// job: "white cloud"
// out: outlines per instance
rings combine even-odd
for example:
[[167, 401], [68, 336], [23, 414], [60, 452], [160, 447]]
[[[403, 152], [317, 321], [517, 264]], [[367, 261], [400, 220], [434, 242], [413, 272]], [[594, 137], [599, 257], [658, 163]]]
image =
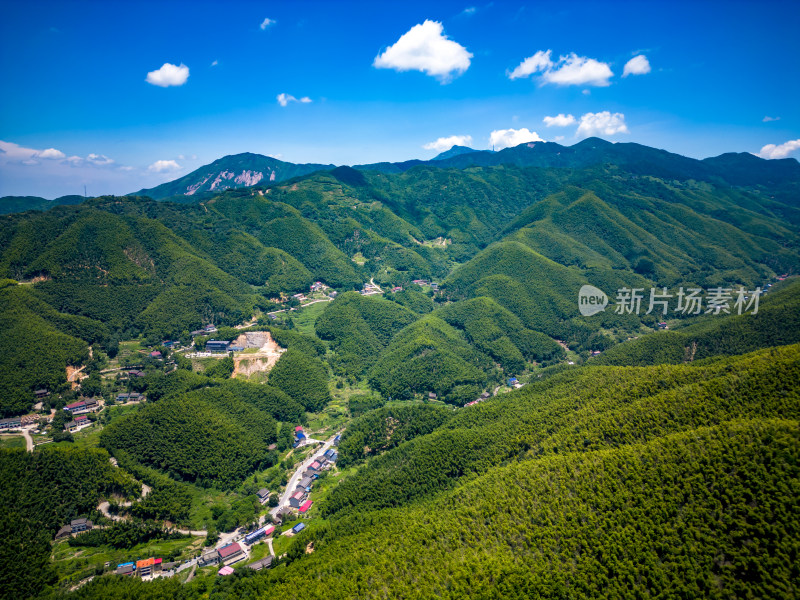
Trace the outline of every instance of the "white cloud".
[[434, 150], [440, 152], [442, 152], [451, 148], [456, 145], [466, 146], [472, 142], [472, 137], [469, 135], [454, 135], [447, 137], [441, 137], [434, 141], [423, 145], [423, 148], [427, 150]]
[[111, 159], [104, 155], [92, 153], [87, 156], [87, 161], [95, 165], [101, 166], [111, 164], [115, 161]]
[[265, 18], [260, 25], [260, 30], [265, 30], [272, 25], [276, 24], [276, 20], [268, 18]]
[[796, 150], [800, 149], [800, 139], [792, 140], [779, 145], [772, 144], [768, 144], [762, 147], [761, 151], [756, 155], [765, 159], [779, 159], [786, 158], [788, 155]]
[[561, 57], [555, 69], [546, 71], [542, 77], [544, 81], [558, 85], [589, 85], [603, 87], [610, 85], [609, 79], [614, 75], [608, 64], [586, 57], [580, 57], [573, 53], [566, 57]]
[[41, 164], [39, 159], [46, 159], [54, 163], [72, 166], [106, 166], [114, 163], [114, 160], [100, 154], [91, 153], [84, 158], [76, 155], [67, 156], [60, 150], [53, 148], [49, 148], [42, 150], [28, 148], [9, 142], [0, 141], [0, 162], [8, 164], [18, 163], [30, 166]]
[[546, 71], [554, 65], [551, 59], [551, 50], [546, 51], [537, 51], [534, 55], [523, 60], [512, 72], [508, 74], [509, 79], [514, 79], [527, 77], [540, 71]]
[[561, 113], [554, 117], [548, 116], [544, 117], [543, 121], [547, 127], [565, 127], [576, 123], [576, 119], [572, 114], [566, 115]]
[[309, 97], [305, 96], [300, 98], [296, 98], [295, 96], [284, 93], [282, 93], [277, 96], [277, 100], [281, 107], [286, 107], [290, 102], [307, 103], [311, 103], [312, 101]]
[[66, 157], [64, 153], [54, 148], [48, 148], [37, 153], [37, 156], [41, 158], [52, 159], [62, 159]]
[[762, 120], [762, 122], [769, 122], [776, 121], [780, 120], [781, 117], [775, 117], [765, 116]]
[[591, 91], [588, 89], [584, 89], [583, 91], [582, 89], [582, 94], [587, 96], [591, 94]]
[[395, 43], [374, 59], [373, 66], [377, 68], [389, 68], [400, 72], [412, 70], [416, 70], [437, 78], [443, 83], [464, 72], [469, 68], [473, 54], [467, 51], [465, 47], [443, 35], [443, 25], [439, 22], [427, 20], [422, 24], [415, 25]]
[[153, 172], [160, 173], [174, 171], [179, 169], [182, 167], [174, 160], [158, 160], [150, 165], [147, 169]]
[[214, 60], [211, 64], [210, 66], [213, 67], [219, 65], [218, 60]]
[[651, 67], [649, 62], [645, 55], [641, 54], [630, 59], [624, 66], [622, 77], [626, 77], [629, 75], [639, 75], [651, 72]]
[[166, 63], [159, 69], [154, 71], [148, 72], [146, 79], [148, 83], [161, 87], [180, 86], [186, 83], [189, 76], [189, 68], [182, 63], [179, 67], [170, 63]]
[[464, 9], [461, 14], [465, 16], [471, 16], [475, 14], [477, 10], [477, 8], [473, 6]]
[[572, 53], [567, 56], [561, 56], [557, 62], [551, 60], [551, 50], [538, 52], [522, 61], [508, 76], [511, 80], [530, 76], [541, 71], [540, 80], [542, 84], [549, 83], [562, 86], [575, 85], [589, 85], [603, 87], [610, 85], [609, 79], [614, 75], [609, 65], [592, 58], [582, 57]]
[[530, 142], [540, 142], [545, 141], [534, 131], [530, 131], [525, 127], [520, 129], [508, 129], [492, 131], [490, 135], [490, 144], [497, 150], [516, 146], [523, 143]]
[[587, 113], [581, 116], [580, 123], [575, 135], [587, 137], [598, 135], [612, 136], [621, 133], [629, 133], [625, 120], [624, 114], [620, 113], [611, 113], [607, 111], [595, 113]]
[[559, 142], [564, 140], [565, 138], [565, 136], [555, 136], [553, 139], [554, 142]]

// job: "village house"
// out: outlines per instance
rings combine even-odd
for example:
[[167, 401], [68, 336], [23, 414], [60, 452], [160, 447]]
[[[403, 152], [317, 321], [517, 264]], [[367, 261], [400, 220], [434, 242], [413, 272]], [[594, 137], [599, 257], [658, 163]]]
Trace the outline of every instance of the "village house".
[[259, 500], [259, 501], [262, 505], [266, 503], [267, 502], [270, 495], [269, 489], [263, 488], [259, 490], [258, 490], [256, 494]]
[[231, 343], [228, 341], [212, 340], [208, 340], [206, 343], [205, 350], [208, 352], [216, 352], [214, 353], [223, 352], [227, 352]]
[[85, 531], [91, 530], [93, 527], [93, 522], [85, 518], [79, 518], [71, 521], [70, 526], [72, 530], [72, 533], [79, 533]]
[[78, 402], [71, 403], [65, 406], [63, 409], [73, 415], [77, 415], [82, 414], [89, 412], [85, 401], [76, 401]]
[[307, 512], [311, 507], [313, 505], [313, 501], [309, 500], [306, 501], [306, 502], [302, 504], [299, 508], [299, 513], [303, 514]]
[[135, 562], [127, 562], [129, 563], [124, 563], [117, 565], [115, 573], [119, 575], [126, 575], [131, 576], [135, 575]]
[[64, 428], [65, 431], [73, 432], [78, 430], [82, 425], [86, 425], [90, 422], [85, 414], [78, 416], [72, 421], [65, 423]]
[[154, 558], [149, 558], [137, 561], [136, 566], [137, 575], [140, 577], [145, 577], [151, 575], [153, 570], [154, 562]]
[[232, 564], [246, 558], [246, 555], [241, 547], [239, 543], [231, 543], [219, 549], [219, 559], [223, 564], [228, 565]]
[[218, 550], [212, 549], [202, 554], [198, 562], [199, 566], [206, 566], [212, 564], [217, 564], [220, 560], [220, 556]]
[[92, 521], [85, 518], [78, 518], [73, 520], [68, 524], [63, 526], [57, 533], [55, 537], [56, 540], [72, 535], [92, 530], [94, 526]]
[[20, 427], [21, 421], [20, 417], [13, 417], [0, 420], [0, 430], [9, 429], [15, 429]]
[[289, 505], [293, 508], [299, 508], [305, 500], [306, 496], [306, 492], [302, 490], [298, 490], [290, 497], [289, 501]]
[[273, 556], [268, 556], [255, 562], [248, 565], [248, 568], [258, 571], [271, 568], [273, 563]]
[[260, 528], [250, 533], [245, 536], [244, 541], [246, 544], [251, 545], [260, 539], [269, 535], [275, 531], [275, 526], [269, 525]]
[[50, 395], [50, 392], [46, 389], [38, 389], [34, 391], [34, 393], [35, 399], [40, 400], [42, 400]]

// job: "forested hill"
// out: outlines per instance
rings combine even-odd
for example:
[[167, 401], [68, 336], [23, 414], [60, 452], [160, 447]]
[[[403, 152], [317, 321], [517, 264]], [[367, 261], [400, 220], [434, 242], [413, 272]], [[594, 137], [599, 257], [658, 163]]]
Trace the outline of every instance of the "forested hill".
[[[617, 315], [610, 311], [588, 320], [577, 313], [576, 293], [583, 284], [595, 285], [611, 295], [621, 287], [745, 286], [750, 290], [779, 275], [800, 272], [800, 208], [785, 199], [796, 181], [744, 186], [693, 179], [692, 160], [667, 156], [670, 169], [686, 168], [680, 178], [645, 175], [634, 165], [607, 164], [583, 168], [502, 165], [446, 169], [446, 162], [471, 155], [463, 154], [394, 174], [340, 167], [275, 184], [206, 195], [195, 203], [159, 202], [146, 197], [101, 197], [72, 206], [0, 216], [0, 278], [8, 278], [4, 314], [26, 305], [45, 320], [3, 318], [0, 339], [18, 350], [3, 353], [3, 377], [12, 398], [28, 397], [37, 386], [60, 386], [65, 364], [78, 364], [90, 344], [143, 335], [148, 344], [185, 335], [207, 324], [235, 325], [268, 310], [319, 280], [339, 292], [358, 290], [371, 279], [386, 291], [402, 286], [404, 292], [385, 296], [393, 308], [372, 310], [371, 305], [349, 306], [347, 319], [321, 319], [322, 333], [336, 348], [335, 367], [351, 378], [364, 378], [389, 395], [396, 395], [399, 380], [410, 393], [436, 392], [458, 403], [505, 377], [519, 374], [529, 362], [562, 360], [553, 338], [582, 353], [604, 348], [658, 322], [655, 315]], [[35, 361], [32, 339], [46, 346], [54, 334], [69, 335], [54, 361]], [[490, 299], [462, 309], [426, 316], [436, 305], [480, 298]], [[442, 289], [433, 296], [411, 288], [412, 280], [438, 281]], [[621, 153], [623, 146], [588, 140], [573, 147], [574, 152], [593, 147]], [[377, 336], [366, 345], [348, 343], [348, 337], [370, 328]], [[4, 400], [3, 414], [23, 412], [25, 402]], [[662, 152], [640, 148], [640, 166]], [[387, 378], [400, 364], [415, 365], [400, 378]], [[434, 386], [428, 374], [439, 371], [449, 373]], [[509, 149], [521, 154], [540, 152], [536, 146]], [[384, 331], [385, 311], [393, 325]], [[486, 325], [499, 316], [501, 325]]]
[[[441, 598], [507, 597], [511, 598], [686, 597], [794, 597], [797, 583], [797, 533], [800, 529], [796, 490], [800, 474], [800, 399], [797, 386], [800, 347], [794, 345], [723, 360], [708, 366], [602, 367], [575, 369], [495, 400], [456, 412], [424, 406], [376, 411], [355, 421], [342, 438], [341, 461], [360, 468], [334, 488], [321, 505], [325, 520], [312, 519], [290, 547], [280, 567], [255, 574], [245, 567], [233, 576], [197, 578], [184, 586], [171, 580], [148, 583], [122, 578], [97, 578], [70, 597], [88, 600], [110, 597], [327, 598]], [[360, 454], [366, 445], [378, 454], [366, 458]]]

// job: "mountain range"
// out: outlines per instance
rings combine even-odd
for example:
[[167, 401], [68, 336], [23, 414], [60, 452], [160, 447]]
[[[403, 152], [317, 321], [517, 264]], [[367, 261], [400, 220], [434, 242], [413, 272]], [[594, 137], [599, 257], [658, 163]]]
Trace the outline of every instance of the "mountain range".
[[[689, 179], [741, 186], [769, 185], [785, 198], [796, 196], [800, 174], [800, 163], [792, 158], [766, 160], [748, 153], [726, 153], [719, 156], [698, 160], [635, 143], [613, 143], [597, 138], [588, 138], [571, 146], [565, 146], [552, 142], [527, 143], [499, 151], [479, 150], [457, 145], [429, 160], [411, 160], [393, 163], [383, 162], [353, 166], [355, 170], [388, 173], [400, 173], [418, 166], [464, 169], [468, 167], [510, 165], [528, 167], [580, 169], [598, 165], [622, 165], [630, 173], [684, 181]], [[193, 202], [225, 190], [270, 185], [319, 171], [333, 170], [335, 165], [289, 163], [267, 156], [251, 153], [242, 153], [223, 157], [175, 180], [130, 194], [180, 202]], [[67, 196], [50, 201], [35, 197], [0, 197], [0, 214], [32, 209], [39, 210], [59, 204], [69, 204], [79, 202], [80, 196]]]
[[[6, 536], [2, 599], [227, 598], [703, 597], [789, 597], [796, 595], [800, 418], [800, 218], [798, 163], [734, 154], [698, 161], [642, 146], [588, 139], [572, 147], [537, 142], [493, 153], [455, 147], [432, 160], [355, 166], [295, 165], [252, 154], [225, 157], [191, 174], [138, 195], [42, 201], [23, 213], [18, 198], [0, 218], [0, 414], [10, 418], [34, 410], [35, 390], [45, 389], [41, 417], [55, 409], [51, 443], [34, 451], [0, 448], [0, 527]], [[144, 546], [135, 535], [109, 555], [115, 531], [171, 526], [207, 531], [206, 546], [256, 520], [263, 509], [255, 494], [263, 488], [279, 496], [310, 455], [292, 442], [301, 427], [320, 440], [342, 431], [335, 470], [319, 472], [306, 515], [286, 518], [272, 537], [278, 565], [255, 573], [246, 563], [266, 555], [269, 547], [257, 544], [228, 578], [201, 566], [189, 580], [113, 577], [111, 563], [169, 553], [157, 539]], [[234, 377], [234, 356], [202, 357], [171, 350], [173, 343], [201, 348], [208, 337], [233, 342], [251, 325], [284, 349], [271, 371], [249, 381]], [[647, 311], [649, 291], [676, 296], [688, 288], [761, 294], [758, 311]], [[142, 392], [148, 401], [104, 410], [92, 429], [72, 436], [60, 430], [69, 417], [61, 408], [80, 393], [112, 399], [121, 390]], [[581, 314], [578, 294], [588, 284], [608, 294], [636, 288], [644, 292], [641, 310]], [[108, 498], [124, 520], [76, 539], [52, 542], [62, 524], [93, 511]], [[172, 559], [189, 560], [203, 545], [163, 531]], [[121, 348], [137, 375], [108, 367]], [[293, 537], [279, 535], [297, 522], [307, 528]], [[78, 391], [66, 377], [86, 373]]]

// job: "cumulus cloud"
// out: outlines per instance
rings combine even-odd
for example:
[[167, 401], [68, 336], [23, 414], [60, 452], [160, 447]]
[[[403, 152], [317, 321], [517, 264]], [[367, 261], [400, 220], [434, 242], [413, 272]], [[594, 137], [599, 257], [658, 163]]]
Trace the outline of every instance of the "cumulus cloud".
[[309, 97], [305, 96], [300, 98], [296, 98], [295, 96], [284, 93], [282, 93], [277, 96], [277, 100], [281, 107], [286, 107], [290, 102], [305, 103], [311, 103], [312, 101]]
[[104, 155], [92, 153], [87, 156], [86, 160], [92, 164], [101, 166], [111, 164], [115, 161], [111, 159]]
[[538, 51], [532, 56], [525, 59], [508, 75], [510, 79], [524, 78], [540, 71], [546, 71], [554, 65], [551, 59], [551, 50], [546, 51]]
[[762, 120], [762, 122], [769, 122], [776, 121], [780, 120], [780, 119], [779, 115], [778, 117], [765, 116]]
[[641, 54], [630, 59], [624, 66], [622, 77], [626, 77], [629, 75], [636, 75], [647, 74], [652, 70], [649, 62], [645, 55]]
[[566, 115], [561, 113], [554, 117], [548, 116], [544, 117], [543, 121], [547, 127], [565, 127], [576, 123], [576, 119], [572, 114]]
[[435, 150], [439, 152], [442, 152], [451, 148], [456, 145], [466, 146], [472, 142], [472, 137], [469, 135], [453, 135], [448, 137], [441, 137], [434, 141], [423, 145], [423, 148], [427, 150]]
[[66, 157], [64, 153], [54, 148], [48, 148], [37, 153], [38, 158], [53, 159], [62, 159]]
[[182, 63], [178, 66], [170, 63], [166, 63], [159, 69], [154, 71], [148, 72], [146, 79], [148, 83], [161, 87], [180, 86], [186, 83], [189, 76], [189, 68]]
[[219, 65], [218, 60], [214, 60], [211, 64], [210, 66], [213, 67]]
[[265, 30], [272, 25], [276, 24], [276, 20], [268, 18], [265, 18], [260, 25], [260, 30]]
[[437, 78], [444, 84], [469, 68], [473, 54], [467, 51], [465, 47], [443, 35], [443, 25], [439, 22], [427, 20], [422, 24], [415, 25], [396, 42], [375, 58], [373, 64], [374, 68], [388, 68], [401, 72], [415, 70]]
[[525, 59], [512, 71], [507, 75], [511, 79], [524, 78], [541, 72], [540, 81], [543, 85], [548, 83], [562, 86], [577, 85], [588, 85], [602, 87], [610, 85], [609, 79], [614, 75], [608, 64], [592, 58], [578, 56], [574, 53], [559, 57], [558, 61], [552, 61], [551, 56], [551, 50], [537, 52], [532, 56]]
[[516, 129], [493, 130], [490, 135], [490, 144], [497, 150], [516, 146], [523, 143], [530, 142], [540, 142], [545, 141], [534, 131], [530, 131], [526, 128]]
[[624, 114], [620, 113], [611, 113], [607, 111], [595, 113], [587, 113], [581, 116], [580, 123], [575, 135], [586, 137], [598, 135], [612, 136], [621, 133], [629, 133], [625, 120]]
[[63, 152], [54, 148], [49, 148], [42, 150], [28, 148], [9, 142], [0, 141], [0, 162], [7, 164], [22, 164], [30, 166], [41, 164], [40, 160], [45, 159], [53, 163], [71, 166], [106, 166], [114, 163], [114, 160], [100, 154], [92, 153], [85, 157], [74, 155], [68, 156]]
[[177, 170], [182, 167], [174, 160], [158, 160], [148, 167], [149, 171], [157, 173], [169, 172]]
[[800, 149], [800, 139], [792, 140], [779, 145], [770, 144], [764, 145], [757, 155], [758, 156], [765, 159], [779, 159], [786, 158], [788, 155], [796, 150]]

